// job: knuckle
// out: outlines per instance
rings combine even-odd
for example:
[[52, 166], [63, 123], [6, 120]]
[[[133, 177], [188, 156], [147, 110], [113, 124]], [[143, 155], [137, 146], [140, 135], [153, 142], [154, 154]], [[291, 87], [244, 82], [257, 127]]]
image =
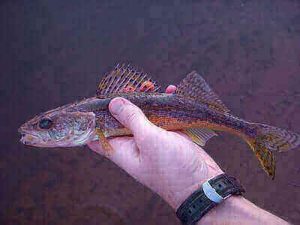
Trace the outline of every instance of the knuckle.
[[135, 121], [137, 116], [135, 112], [129, 112], [126, 117], [127, 123], [131, 124], [132, 123]]

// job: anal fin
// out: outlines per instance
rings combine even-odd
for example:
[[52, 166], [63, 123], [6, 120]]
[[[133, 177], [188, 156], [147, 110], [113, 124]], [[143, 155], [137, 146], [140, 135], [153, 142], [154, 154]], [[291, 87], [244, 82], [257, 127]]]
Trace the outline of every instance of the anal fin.
[[189, 136], [192, 140], [192, 141], [198, 145], [203, 146], [201, 147], [205, 146], [206, 142], [210, 139], [215, 136], [218, 136], [218, 134], [213, 131], [209, 129], [203, 128], [190, 128], [185, 130], [182, 132]]

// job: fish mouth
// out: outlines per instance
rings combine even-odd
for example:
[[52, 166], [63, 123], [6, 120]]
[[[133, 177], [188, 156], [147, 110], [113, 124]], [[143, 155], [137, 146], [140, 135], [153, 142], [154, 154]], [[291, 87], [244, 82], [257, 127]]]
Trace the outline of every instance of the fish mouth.
[[22, 127], [18, 129], [18, 131], [21, 135], [20, 142], [25, 145], [29, 146], [40, 147], [57, 147], [61, 144], [59, 142], [51, 141], [46, 141], [41, 137], [34, 133], [24, 129]]
[[20, 140], [21, 143], [27, 145], [35, 145], [36, 143], [36, 141], [35, 141], [37, 137], [33, 135], [29, 134], [23, 133]]
[[21, 142], [23, 144], [27, 145], [31, 145], [33, 146], [37, 144], [38, 136], [35, 135], [27, 131], [25, 131], [21, 126], [18, 131], [21, 135], [20, 143]]

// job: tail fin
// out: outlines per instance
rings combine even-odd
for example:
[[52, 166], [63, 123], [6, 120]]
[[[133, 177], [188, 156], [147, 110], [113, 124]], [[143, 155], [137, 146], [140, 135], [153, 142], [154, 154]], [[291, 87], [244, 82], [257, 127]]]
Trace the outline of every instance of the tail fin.
[[300, 145], [300, 135], [286, 130], [266, 125], [257, 123], [253, 123], [254, 128], [256, 131], [256, 138], [248, 138], [247, 142], [256, 155], [261, 165], [270, 177], [271, 176], [273, 180], [275, 176], [275, 159], [273, 153], [276, 152], [284, 152], [295, 148]]

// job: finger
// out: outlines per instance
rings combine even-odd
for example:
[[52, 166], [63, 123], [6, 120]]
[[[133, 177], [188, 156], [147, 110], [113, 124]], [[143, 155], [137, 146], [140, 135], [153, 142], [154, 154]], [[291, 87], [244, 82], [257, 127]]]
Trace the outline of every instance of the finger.
[[113, 116], [121, 123], [133, 133], [134, 137], [146, 136], [152, 134], [156, 127], [150, 122], [139, 108], [127, 100], [123, 98], [117, 97], [112, 100], [109, 105], [109, 109]]
[[131, 172], [132, 170], [136, 170], [138, 165], [139, 165], [139, 151], [133, 138], [131, 137], [120, 137], [109, 140], [110, 145], [112, 146], [114, 150], [113, 154], [105, 154], [105, 150], [103, 149], [101, 145], [98, 141], [94, 141], [87, 144], [88, 145], [90, 149], [99, 154], [105, 156], [122, 168], [128, 172]]
[[176, 86], [172, 85], [169, 85], [166, 89], [166, 93], [170, 94], [175, 93], [176, 89]]

